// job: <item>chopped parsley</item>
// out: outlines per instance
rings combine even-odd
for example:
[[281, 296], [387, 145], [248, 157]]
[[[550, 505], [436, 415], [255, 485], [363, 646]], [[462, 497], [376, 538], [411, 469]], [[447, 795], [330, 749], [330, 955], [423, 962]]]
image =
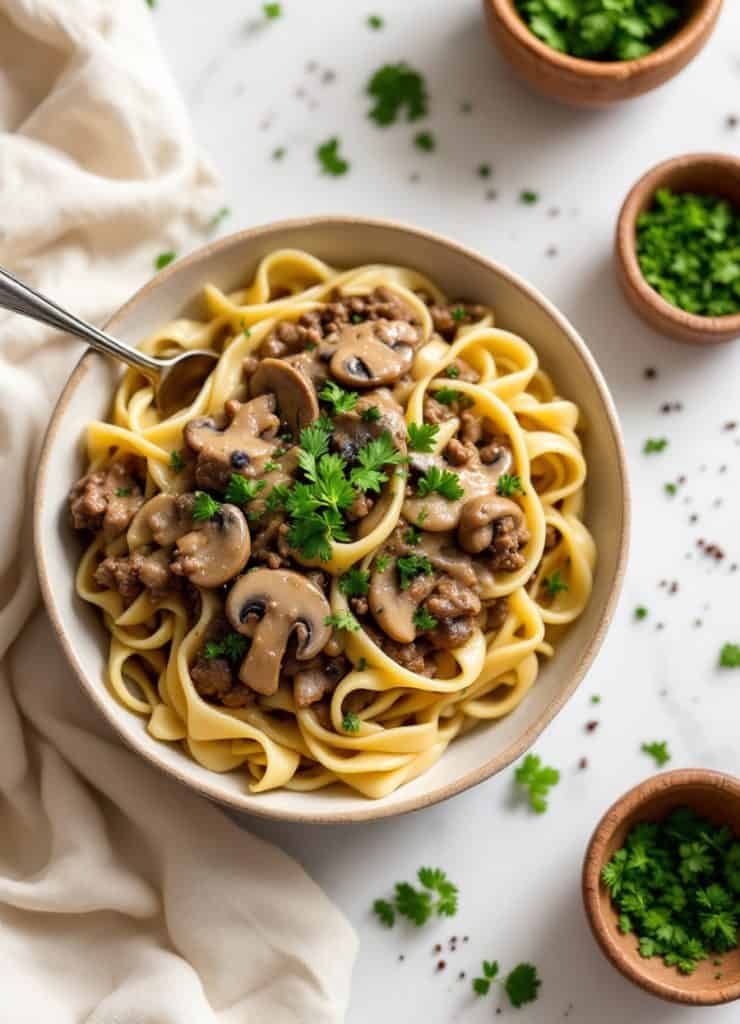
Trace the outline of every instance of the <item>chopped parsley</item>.
[[[525, 1004], [536, 1000], [541, 983], [535, 967], [527, 963], [519, 963], [508, 975], [502, 983], [511, 1003], [516, 1009]], [[482, 976], [474, 978], [472, 984], [473, 991], [480, 996], [488, 995], [492, 983], [498, 980], [499, 970], [499, 965], [497, 961], [482, 961]]]
[[635, 619], [640, 621], [645, 619], [648, 615], [648, 609], [644, 606], [639, 606], [635, 607], [634, 615]]
[[242, 318], [240, 321], [240, 326], [242, 330], [244, 337], [249, 338], [251, 337], [251, 330], [246, 324], [245, 320]]
[[368, 27], [374, 30], [381, 30], [384, 26], [384, 19], [380, 16], [376, 14], [368, 15], [367, 22]]
[[360, 729], [361, 721], [358, 715], [352, 712], [348, 712], [343, 715], [342, 724], [343, 731], [354, 734], [358, 733]]
[[213, 519], [219, 511], [222, 505], [210, 495], [203, 491], [196, 491], [192, 511], [192, 518], [197, 521], [205, 521]]
[[428, 100], [426, 84], [422, 75], [404, 62], [396, 64], [388, 64], [375, 71], [368, 84], [367, 93], [374, 102], [368, 116], [381, 127], [395, 123], [404, 111], [410, 123], [426, 115], [428, 111]]
[[263, 464], [263, 473], [270, 473], [280, 468], [279, 463], [273, 460], [269, 460]]
[[167, 251], [159, 253], [154, 262], [155, 269], [158, 271], [164, 268], [174, 261], [177, 257], [177, 253], [174, 251]]
[[257, 495], [266, 485], [264, 480], [259, 481], [252, 479], [248, 479], [238, 474], [232, 474], [223, 499], [228, 503], [239, 505], [244, 504], [254, 499]]
[[499, 478], [497, 484], [497, 492], [500, 496], [511, 497], [516, 494], [524, 495], [525, 493], [523, 489], [520, 477], [515, 474], [504, 473]]
[[263, 11], [266, 18], [272, 20], [279, 18], [282, 14], [282, 4], [275, 2], [263, 4]]
[[420, 532], [417, 526], [410, 524], [404, 535], [404, 539], [405, 543], [411, 546], [415, 546], [419, 543], [420, 537]]
[[740, 313], [740, 211], [726, 199], [715, 196], [689, 193], [677, 194], [668, 189], [661, 189], [656, 192], [652, 206], [638, 216], [636, 234], [638, 261], [645, 280], [670, 304], [695, 315], [718, 317]]
[[678, 26], [684, 12], [684, 4], [679, 0], [517, 0], [516, 5], [519, 13], [534, 35], [555, 50], [588, 60], [627, 61], [645, 56], [663, 43]]
[[439, 402], [445, 405], [451, 405], [458, 401], [461, 397], [461, 392], [458, 390], [446, 387], [442, 387], [434, 391], [434, 398]]
[[408, 440], [410, 448], [415, 451], [425, 453], [432, 453], [439, 430], [438, 424], [431, 424], [423, 423], [419, 425], [415, 423], [410, 423], [407, 428]]
[[462, 322], [465, 318], [467, 314], [465, 308], [459, 305], [452, 309], [451, 314], [453, 320], [457, 323]]
[[528, 801], [532, 809], [537, 813], [544, 813], [547, 809], [547, 798], [550, 788], [558, 783], [561, 775], [557, 769], [543, 765], [539, 756], [534, 754], [528, 754], [517, 767], [515, 773], [515, 782], [528, 790]]
[[413, 614], [412, 619], [413, 623], [418, 630], [423, 632], [435, 629], [438, 623], [436, 618], [430, 614], [426, 608], [420, 606]]
[[370, 573], [356, 568], [352, 568], [346, 573], [340, 577], [339, 584], [340, 591], [347, 596], [354, 597], [360, 597], [368, 594], [370, 579]]
[[223, 221], [230, 215], [231, 211], [228, 206], [222, 206], [214, 215], [209, 222], [208, 227], [208, 231], [214, 231], [218, 229]]
[[271, 155], [273, 160], [278, 161], [282, 160], [286, 154], [286, 150], [284, 146], [279, 146], [273, 150]]
[[177, 473], [181, 472], [185, 465], [185, 463], [179, 451], [174, 450], [170, 452], [169, 464], [172, 470]]
[[231, 632], [219, 641], [210, 641], [205, 644], [204, 652], [207, 659], [223, 657], [234, 663], [240, 663], [247, 651], [248, 647], [248, 642], [246, 638], [237, 633]]
[[376, 557], [374, 563], [374, 569], [379, 573], [384, 572], [391, 560], [388, 555], [383, 554]]
[[657, 766], [661, 767], [667, 763], [670, 759], [670, 754], [667, 748], [667, 741], [654, 741], [652, 742], [646, 742], [641, 745], [641, 751], [650, 756], [655, 760]]
[[376, 406], [368, 406], [361, 411], [361, 419], [365, 422], [371, 423], [379, 421], [381, 417], [381, 410]]
[[458, 367], [454, 365], [450, 365], [444, 372], [447, 377], [454, 379], [458, 378], [460, 374], [460, 371]]
[[740, 667], [740, 645], [732, 643], [725, 643], [720, 652], [719, 663], [721, 667], [730, 668], [735, 668]]
[[424, 497], [435, 492], [452, 501], [460, 499], [464, 494], [464, 490], [460, 484], [458, 475], [452, 472], [440, 469], [434, 465], [429, 467], [425, 475], [419, 478], [416, 487], [419, 496]]
[[345, 174], [350, 168], [350, 163], [340, 155], [339, 150], [340, 143], [338, 137], [334, 136], [317, 146], [316, 155], [323, 172], [332, 176], [340, 176]]
[[416, 148], [426, 152], [431, 152], [435, 150], [436, 146], [436, 140], [433, 134], [427, 131], [423, 131], [417, 133], [414, 137], [413, 141]]
[[381, 467], [389, 465], [396, 465], [402, 460], [402, 454], [394, 446], [389, 431], [384, 431], [379, 437], [371, 441], [357, 453], [357, 461], [361, 464], [350, 471], [350, 482], [361, 491], [372, 491], [379, 492], [383, 483], [387, 481], [388, 477]]
[[332, 614], [325, 617], [324, 624], [339, 630], [354, 632], [360, 629], [360, 625], [356, 618], [349, 612], [345, 611], [337, 614]]
[[356, 392], [348, 391], [342, 388], [333, 381], [328, 381], [319, 393], [319, 396], [323, 401], [332, 406], [333, 412], [333, 416], [352, 411], [355, 407], [360, 395]]
[[555, 597], [558, 593], [568, 591], [570, 586], [561, 578], [561, 574], [559, 569], [555, 569], [551, 576], [543, 578], [543, 586], [550, 597]]
[[675, 496], [677, 492], [678, 488], [676, 484], [672, 482], [668, 482], [664, 484], [664, 489], [665, 493], [671, 496]]
[[412, 554], [399, 557], [396, 563], [400, 579], [400, 586], [401, 590], [405, 590], [409, 588], [414, 579], [421, 574], [427, 575], [431, 575], [433, 571], [432, 566], [427, 556]]
[[367, 662], [365, 657], [361, 657], [358, 662], [356, 668], [357, 671], [365, 671], [367, 668]]
[[740, 915], [740, 843], [729, 828], [699, 817], [688, 807], [678, 807], [661, 822], [641, 822], [630, 831], [623, 846], [603, 869], [601, 877], [619, 914], [619, 929], [624, 934], [635, 934], [640, 955], [645, 958], [656, 956], [685, 975], [692, 974], [700, 961], [711, 959], [737, 947], [737, 926]]
[[120, 498], [130, 496], [132, 492], [132, 488], [117, 488], [115, 492], [116, 496]]
[[539, 200], [539, 195], [537, 192], [530, 190], [522, 190], [519, 195], [520, 202], [526, 205], [531, 205], [536, 204]]
[[643, 448], [643, 453], [648, 454], [663, 452], [667, 447], [669, 443], [666, 438], [661, 438], [657, 439], [653, 438], [648, 438], [645, 442]]
[[451, 917], [457, 913], [458, 903], [458, 889], [447, 877], [445, 872], [438, 868], [421, 867], [417, 873], [417, 878], [422, 888], [417, 888], [406, 881], [395, 884], [394, 896], [390, 901], [381, 899], [374, 901], [372, 907], [381, 922], [388, 927], [393, 927], [397, 913], [405, 917], [419, 927], [426, 923], [433, 915]]

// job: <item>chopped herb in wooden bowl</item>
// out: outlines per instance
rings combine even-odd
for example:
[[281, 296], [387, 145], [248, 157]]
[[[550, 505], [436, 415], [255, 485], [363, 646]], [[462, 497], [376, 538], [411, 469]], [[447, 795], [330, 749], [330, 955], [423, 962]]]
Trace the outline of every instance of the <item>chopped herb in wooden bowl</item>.
[[740, 312], [740, 212], [726, 199], [706, 194], [678, 193], [664, 187], [656, 192], [652, 205], [638, 216], [636, 224], [636, 245], [638, 262], [645, 280], [669, 303], [694, 315], [715, 317], [731, 316]]
[[582, 59], [604, 61], [628, 61], [643, 57], [659, 47], [679, 28], [683, 20], [685, 5], [681, 0], [517, 0], [517, 10], [534, 35], [554, 49]]

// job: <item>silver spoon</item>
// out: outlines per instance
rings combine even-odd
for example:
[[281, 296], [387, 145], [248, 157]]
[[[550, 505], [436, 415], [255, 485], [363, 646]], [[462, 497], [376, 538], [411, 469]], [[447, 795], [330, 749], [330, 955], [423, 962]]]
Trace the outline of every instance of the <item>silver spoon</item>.
[[189, 403], [209, 373], [213, 370], [218, 357], [215, 353], [203, 350], [186, 351], [169, 359], [156, 358], [125, 345], [60, 307], [0, 267], [0, 307], [18, 313], [76, 336], [87, 342], [92, 348], [134, 367], [150, 380], [154, 388], [158, 408], [164, 416], [168, 416]]

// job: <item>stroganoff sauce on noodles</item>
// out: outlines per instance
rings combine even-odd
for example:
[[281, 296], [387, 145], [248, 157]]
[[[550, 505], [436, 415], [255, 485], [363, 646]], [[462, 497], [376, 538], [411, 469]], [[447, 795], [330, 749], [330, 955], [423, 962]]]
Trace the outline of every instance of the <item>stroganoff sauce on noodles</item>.
[[304, 252], [283, 250], [264, 258], [248, 288], [229, 295], [206, 285], [207, 320], [175, 320], [147, 340], [143, 350], [159, 356], [190, 348], [211, 348], [222, 354], [216, 369], [188, 408], [161, 421], [148, 382], [130, 370], [116, 393], [110, 422], [93, 422], [86, 433], [90, 469], [69, 494], [73, 525], [91, 537], [77, 572], [77, 592], [99, 608], [110, 636], [109, 685], [125, 707], [147, 718], [150, 734], [165, 742], [182, 742], [195, 759], [214, 772], [246, 767], [252, 793], [280, 787], [306, 791], [340, 781], [372, 799], [387, 795], [434, 764], [454, 738], [517, 707], [537, 679], [539, 658], [552, 656], [559, 632], [580, 615], [590, 595], [596, 551], [582, 518], [586, 466], [577, 432], [579, 408], [558, 396], [528, 342], [495, 326], [492, 309], [448, 300], [432, 281], [407, 268], [373, 265], [340, 272]]

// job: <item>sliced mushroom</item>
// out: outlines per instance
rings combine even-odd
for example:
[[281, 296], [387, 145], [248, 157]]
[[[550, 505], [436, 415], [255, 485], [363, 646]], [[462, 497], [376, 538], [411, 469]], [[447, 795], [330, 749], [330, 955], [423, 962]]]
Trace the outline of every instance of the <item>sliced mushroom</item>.
[[300, 661], [314, 658], [331, 639], [331, 629], [324, 622], [332, 611], [323, 593], [305, 577], [289, 570], [259, 568], [245, 575], [234, 584], [226, 601], [226, 614], [235, 630], [251, 638], [251, 647], [241, 665], [239, 678], [256, 692], [266, 695], [274, 694], [278, 687], [281, 664], [290, 638], [295, 633], [297, 638], [295, 656]]
[[250, 380], [250, 393], [255, 396], [271, 393], [275, 395], [278, 411], [282, 420], [296, 439], [302, 429], [319, 418], [319, 407], [315, 388], [309, 379], [296, 366], [280, 359], [268, 358], [262, 360]]
[[434, 575], [419, 575], [406, 590], [401, 590], [394, 558], [381, 571], [374, 571], [371, 577], [368, 594], [369, 609], [378, 625], [390, 638], [402, 644], [412, 643], [416, 636], [416, 627], [413, 621], [414, 613], [437, 584]]
[[245, 476], [254, 476], [260, 472], [264, 463], [269, 461], [278, 443], [276, 439], [280, 421], [275, 414], [276, 400], [273, 394], [263, 394], [244, 404], [237, 401], [228, 401], [224, 407], [229, 420], [228, 426], [220, 427], [215, 419], [202, 417], [191, 420], [184, 429], [184, 442], [197, 456], [195, 478], [200, 487], [208, 489], [225, 489], [232, 473], [240, 473]]
[[376, 332], [381, 321], [368, 321], [363, 323], [343, 325], [340, 334], [339, 345], [331, 360], [330, 366], [333, 376], [343, 384], [357, 388], [375, 387], [395, 382], [411, 368], [414, 356], [414, 349], [410, 341], [400, 340], [403, 334], [390, 335], [394, 339], [390, 344], [380, 340]]
[[180, 537], [177, 542], [177, 556], [171, 567], [174, 574], [187, 576], [195, 585], [207, 588], [218, 587], [238, 575], [246, 565], [250, 555], [251, 543], [248, 525], [243, 512], [235, 505], [224, 503], [210, 520], [196, 523], [194, 529]]
[[463, 549], [472, 554], [478, 554], [492, 545], [495, 521], [511, 516], [518, 529], [524, 525], [525, 519], [523, 511], [514, 501], [494, 493], [476, 497], [466, 502], [461, 513], [457, 531], [458, 542]]

